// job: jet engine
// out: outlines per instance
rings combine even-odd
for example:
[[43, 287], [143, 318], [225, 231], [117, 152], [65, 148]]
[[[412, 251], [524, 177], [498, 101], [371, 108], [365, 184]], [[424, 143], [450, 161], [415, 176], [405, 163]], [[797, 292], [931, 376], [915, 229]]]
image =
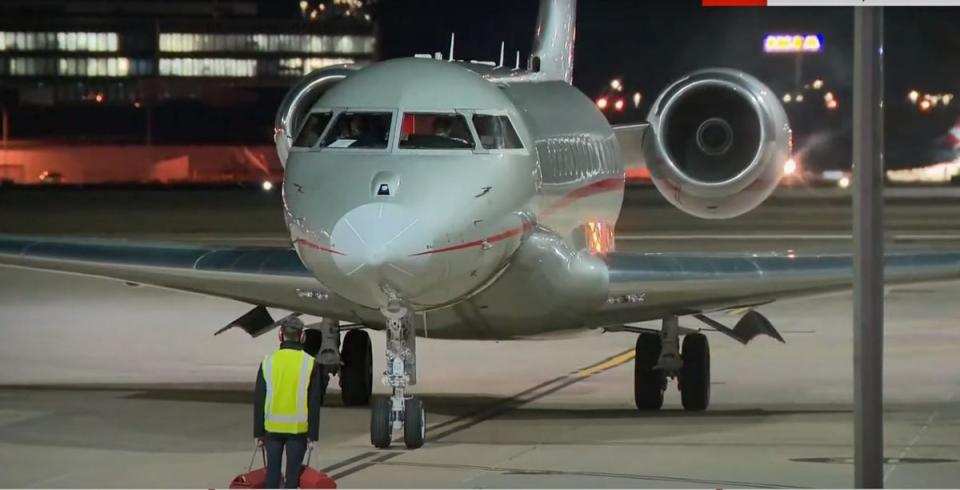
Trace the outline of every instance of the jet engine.
[[287, 159], [288, 152], [305, 116], [319, 97], [334, 85], [361, 67], [357, 65], [337, 65], [316, 70], [307, 75], [288, 91], [279, 108], [275, 118], [274, 131], [274, 138], [277, 152], [281, 162], [284, 166]]
[[726, 69], [710, 69], [692, 73], [675, 82], [661, 93], [648, 116], [650, 127], [644, 136], [643, 151], [653, 182], [664, 197], [682, 211], [701, 218], [722, 219], [735, 217], [753, 209], [765, 200], [776, 187], [791, 153], [791, 131], [784, 109], [772, 91], [756, 78], [738, 71]]

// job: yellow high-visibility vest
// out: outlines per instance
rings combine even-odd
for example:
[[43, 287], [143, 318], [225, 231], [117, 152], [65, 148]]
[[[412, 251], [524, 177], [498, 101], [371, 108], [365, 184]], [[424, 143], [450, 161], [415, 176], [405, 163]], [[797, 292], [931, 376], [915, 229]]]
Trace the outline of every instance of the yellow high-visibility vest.
[[307, 394], [315, 358], [302, 351], [293, 349], [280, 349], [264, 358], [261, 367], [266, 386], [266, 392], [264, 412], [264, 427], [267, 432], [286, 434], [302, 434], [308, 432], [308, 417]]

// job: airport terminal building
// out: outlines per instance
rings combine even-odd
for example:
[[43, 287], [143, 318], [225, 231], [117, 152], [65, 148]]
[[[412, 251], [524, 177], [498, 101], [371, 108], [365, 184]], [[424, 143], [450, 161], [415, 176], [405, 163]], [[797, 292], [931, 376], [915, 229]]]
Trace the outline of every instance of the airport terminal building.
[[[12, 0], [0, 4], [0, 107], [3, 111], [4, 143], [0, 160], [0, 179], [25, 183], [35, 182], [43, 172], [59, 174], [65, 182], [167, 180], [191, 180], [214, 171], [204, 179], [235, 178], [247, 170], [260, 174], [263, 166], [276, 170], [271, 144], [273, 113], [287, 88], [306, 73], [330, 65], [367, 61], [377, 58], [376, 23], [360, 2], [179, 0]], [[220, 166], [216, 171], [202, 167]]]

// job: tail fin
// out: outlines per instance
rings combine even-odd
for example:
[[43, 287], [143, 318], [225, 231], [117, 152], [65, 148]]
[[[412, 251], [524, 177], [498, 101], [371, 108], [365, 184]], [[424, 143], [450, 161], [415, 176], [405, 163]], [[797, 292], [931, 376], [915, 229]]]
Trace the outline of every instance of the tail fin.
[[529, 70], [535, 73], [534, 78], [541, 80], [561, 80], [571, 84], [572, 78], [575, 31], [576, 7], [576, 0], [541, 0], [532, 54], [529, 64]]

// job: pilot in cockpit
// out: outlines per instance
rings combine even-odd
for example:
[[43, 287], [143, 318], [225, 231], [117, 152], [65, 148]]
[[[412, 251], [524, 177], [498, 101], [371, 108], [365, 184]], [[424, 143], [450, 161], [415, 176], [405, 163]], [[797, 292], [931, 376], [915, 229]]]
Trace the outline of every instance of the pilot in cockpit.
[[449, 138], [451, 137], [452, 126], [450, 118], [441, 116], [437, 116], [434, 120], [433, 125], [433, 132], [434, 136]]

